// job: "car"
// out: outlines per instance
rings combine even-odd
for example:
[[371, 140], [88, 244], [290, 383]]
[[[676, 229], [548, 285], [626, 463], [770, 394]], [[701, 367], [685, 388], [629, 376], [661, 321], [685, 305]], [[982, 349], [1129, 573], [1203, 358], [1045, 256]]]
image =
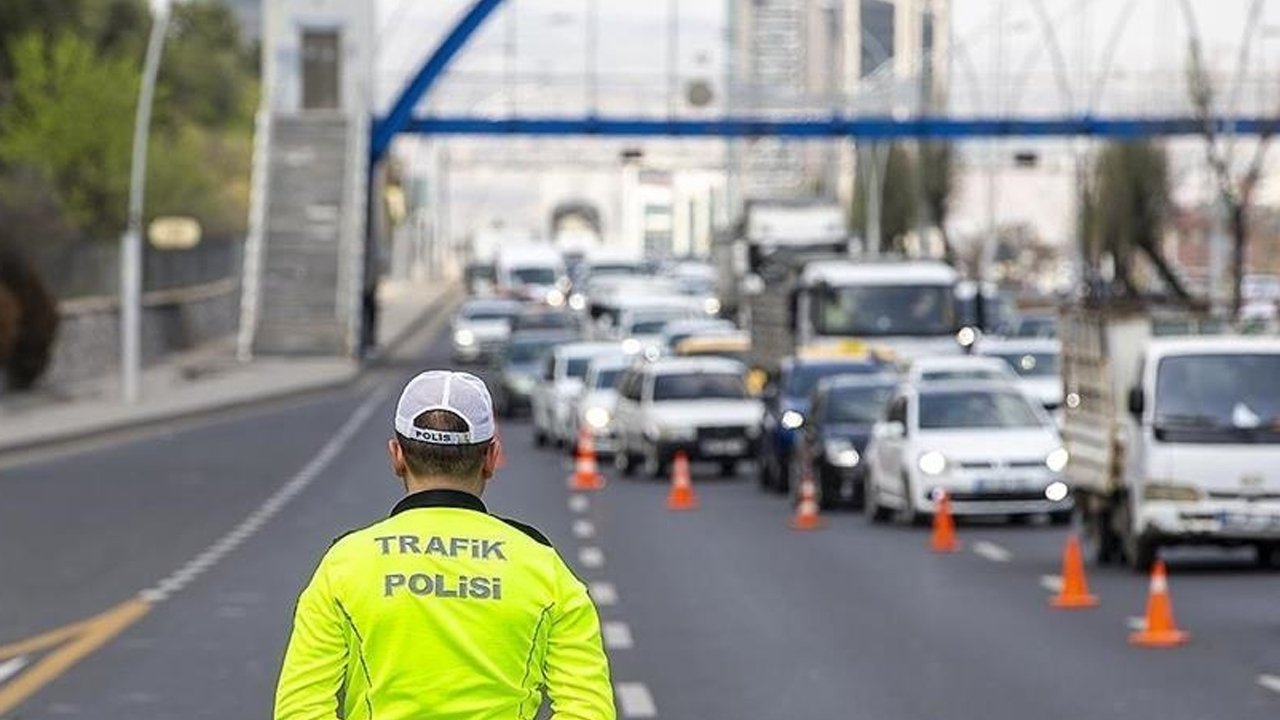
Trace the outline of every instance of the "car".
[[571, 313], [549, 307], [534, 305], [526, 305], [512, 321], [512, 332], [535, 330], [552, 330], [577, 333], [579, 329], [578, 321]]
[[619, 313], [617, 323], [612, 332], [613, 336], [624, 341], [627, 352], [635, 353], [651, 347], [656, 352], [660, 352], [660, 345], [664, 328], [669, 322], [700, 316], [696, 300], [674, 297], [654, 297], [631, 301]]
[[[866, 464], [863, 459], [874, 425], [883, 417], [885, 408], [898, 383], [898, 375], [891, 373], [836, 375], [821, 379], [810, 396], [809, 411], [799, 437], [791, 453], [792, 477], [799, 478], [806, 469], [813, 478], [820, 507], [830, 509], [845, 500], [855, 509], [860, 509], [864, 503]], [[794, 491], [798, 482], [791, 485]]]
[[1036, 312], [1023, 314], [1014, 322], [1010, 336], [1022, 338], [1056, 338], [1058, 334], [1058, 316], [1050, 312]]
[[700, 317], [674, 320], [666, 324], [659, 344], [665, 352], [673, 352], [680, 341], [696, 335], [701, 336], [722, 333], [735, 333], [739, 331], [732, 321], [722, 318]]
[[1061, 407], [1063, 400], [1063, 389], [1060, 370], [1061, 342], [1055, 339], [1045, 338], [985, 339], [979, 344], [979, 351], [982, 355], [1000, 359], [1006, 362], [1017, 375], [1019, 384], [1028, 395], [1043, 405], [1051, 414]]
[[774, 381], [766, 385], [764, 392], [764, 411], [761, 422], [761, 437], [759, 481], [762, 489], [785, 493], [791, 488], [791, 458], [793, 446], [799, 429], [804, 425], [812, 392], [820, 380], [836, 375], [859, 374], [877, 375], [891, 370], [892, 366], [875, 356], [866, 354], [856, 354], [852, 356], [810, 357], [784, 358]]
[[[613, 421], [618, 396], [617, 385], [624, 372], [636, 362], [634, 356], [619, 353], [597, 355], [591, 359], [580, 393], [571, 402], [571, 415], [574, 421], [572, 436], [576, 438], [581, 429], [585, 428], [591, 433], [595, 450], [600, 457], [612, 456], [618, 445]], [[569, 445], [572, 452], [575, 446]]]
[[678, 452], [684, 452], [690, 460], [716, 462], [725, 477], [734, 474], [740, 461], [754, 457], [758, 443], [760, 418], [763, 411], [760, 401], [749, 395], [745, 386], [746, 366], [740, 362], [719, 358], [661, 358], [651, 361], [639, 361], [620, 378], [614, 422], [619, 441], [614, 463], [624, 475], [632, 475], [642, 464], [646, 474], [656, 478], [664, 476], [667, 468]]
[[944, 356], [919, 358], [911, 362], [905, 373], [905, 381], [914, 383], [950, 380], [986, 380], [1018, 383], [1018, 377], [1010, 367], [1002, 359], [987, 357], [968, 355], [964, 356]]
[[534, 444], [541, 447], [549, 442], [556, 445], [571, 443], [573, 439], [573, 418], [571, 412], [571, 402], [581, 390], [590, 361], [596, 355], [610, 352], [619, 353], [618, 343], [575, 342], [558, 346], [545, 356], [540, 373], [540, 381], [534, 387], [530, 400]]
[[1068, 522], [1072, 508], [1071, 494], [1063, 475], [1069, 457], [1051, 417], [1018, 388], [1002, 381], [953, 380], [899, 385], [890, 401], [883, 420], [875, 425], [864, 457], [868, 463], [864, 507], [869, 518], [877, 523], [887, 520], [895, 510], [906, 521], [922, 525], [933, 513], [941, 493], [945, 492], [955, 515], [1004, 515], [1021, 518], [1048, 513], [1055, 522]]
[[470, 299], [463, 303], [451, 322], [452, 357], [455, 363], [471, 363], [481, 361], [499, 350], [510, 335], [512, 319], [521, 311], [521, 302], [496, 298]]
[[694, 335], [681, 340], [676, 346], [672, 354], [679, 357], [722, 357], [747, 362], [750, 350], [750, 334], [740, 331], [733, 332], [718, 332], [707, 335]]
[[525, 330], [514, 332], [500, 354], [495, 356], [493, 365], [494, 375], [491, 385], [494, 390], [495, 411], [502, 417], [509, 418], [530, 409], [532, 393], [539, 381], [539, 372], [542, 367], [543, 358], [557, 346], [576, 341], [577, 335], [558, 330]]

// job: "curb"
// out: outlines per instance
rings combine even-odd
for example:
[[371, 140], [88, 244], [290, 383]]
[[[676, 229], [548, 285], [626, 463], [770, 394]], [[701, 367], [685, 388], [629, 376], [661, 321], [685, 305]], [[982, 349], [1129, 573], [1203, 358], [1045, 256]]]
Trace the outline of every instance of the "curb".
[[368, 372], [375, 370], [417, 335], [437, 313], [459, 297], [458, 291], [451, 287], [424, 304], [423, 309], [385, 344], [380, 346], [362, 361], [352, 360], [349, 368], [337, 369], [329, 376], [283, 388], [276, 392], [258, 390], [240, 395], [229, 395], [212, 402], [194, 403], [188, 406], [163, 407], [149, 411], [143, 410], [127, 416], [111, 418], [47, 432], [32, 432], [30, 436], [7, 440], [0, 439], [0, 460], [8, 460], [26, 453], [34, 453], [75, 443], [100, 440], [124, 433], [143, 432], [169, 426], [174, 422], [214, 416], [224, 413], [285, 402], [327, 391], [342, 389], [353, 385]]

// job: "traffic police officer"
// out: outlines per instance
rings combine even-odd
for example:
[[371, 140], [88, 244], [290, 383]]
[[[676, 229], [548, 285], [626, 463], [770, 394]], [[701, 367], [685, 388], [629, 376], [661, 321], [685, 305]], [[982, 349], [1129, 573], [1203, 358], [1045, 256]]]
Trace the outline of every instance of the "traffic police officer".
[[471, 720], [533, 718], [547, 693], [554, 719], [613, 720], [616, 716], [597, 613], [584, 587], [540, 532], [524, 524], [490, 515], [479, 496], [493, 474], [500, 455], [490, 395], [482, 381], [470, 374], [431, 370], [416, 377], [405, 388], [396, 408], [395, 437], [388, 442], [392, 466], [407, 492], [385, 520], [342, 537], [332, 545], [300, 597], [277, 691], [276, 720], [454, 718]]

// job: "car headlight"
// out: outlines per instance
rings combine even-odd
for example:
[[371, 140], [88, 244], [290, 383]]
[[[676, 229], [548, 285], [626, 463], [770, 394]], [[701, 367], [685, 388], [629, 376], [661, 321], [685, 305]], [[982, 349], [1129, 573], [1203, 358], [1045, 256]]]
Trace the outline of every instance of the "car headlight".
[[536, 383], [532, 376], [524, 375], [516, 375], [511, 377], [510, 385], [516, 390], [522, 393], [528, 393], [532, 391]]
[[1045, 498], [1052, 502], [1060, 502], [1066, 499], [1069, 494], [1069, 488], [1066, 483], [1060, 481], [1056, 481], [1049, 484], [1045, 490]]
[[1200, 490], [1193, 486], [1171, 483], [1153, 482], [1145, 485], [1143, 489], [1144, 500], [1155, 501], [1195, 502], [1202, 499], [1202, 494]]
[[1066, 468], [1069, 460], [1069, 452], [1064, 448], [1059, 447], [1050, 452], [1046, 457], [1045, 462], [1046, 467], [1051, 471], [1056, 473], [1061, 472]]
[[935, 451], [929, 451], [920, 455], [917, 462], [917, 466], [920, 471], [927, 475], [939, 475], [946, 471], [947, 465], [947, 461], [945, 457], [941, 452]]
[[722, 306], [720, 301], [716, 298], [708, 298], [703, 301], [703, 308], [706, 314], [711, 315], [717, 315], [720, 311]]
[[557, 289], [553, 289], [548, 291], [545, 298], [547, 304], [553, 307], [560, 307], [564, 305], [566, 301], [566, 298], [563, 292]]
[[642, 345], [640, 341], [634, 338], [628, 338], [622, 342], [622, 349], [625, 354], [636, 354], [642, 349]]
[[847, 440], [829, 440], [823, 448], [828, 462], [837, 467], [846, 468], [852, 468], [858, 466], [861, 460], [861, 455], [851, 442]]
[[781, 418], [781, 423], [782, 427], [788, 430], [795, 430], [804, 425], [804, 417], [800, 412], [792, 410], [785, 411]]
[[576, 311], [581, 311], [586, 309], [586, 300], [585, 296], [579, 293], [573, 293], [569, 299], [569, 307]]
[[454, 333], [453, 337], [455, 344], [461, 347], [469, 347], [475, 344], [476, 339], [474, 334], [471, 330], [461, 329]]
[[588, 425], [597, 430], [601, 430], [607, 427], [611, 419], [609, 411], [603, 407], [595, 406], [587, 409], [584, 414], [584, 418]]

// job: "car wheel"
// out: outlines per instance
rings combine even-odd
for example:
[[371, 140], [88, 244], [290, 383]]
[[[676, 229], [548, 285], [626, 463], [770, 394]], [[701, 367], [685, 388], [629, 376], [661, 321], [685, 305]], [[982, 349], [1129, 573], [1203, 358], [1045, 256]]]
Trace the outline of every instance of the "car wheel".
[[625, 446], [620, 446], [614, 457], [614, 467], [625, 477], [630, 477], [634, 475], [636, 462], [634, 457]]
[[774, 461], [771, 456], [766, 456], [761, 458], [758, 465], [758, 477], [760, 489], [764, 491], [775, 491], [777, 486], [776, 478], [777, 474]]
[[736, 475], [738, 462], [735, 460], [727, 460], [720, 463], [720, 475], [723, 477], [732, 477]]
[[547, 436], [535, 423], [533, 433], [533, 442], [535, 446], [540, 448], [545, 446], [547, 443]]
[[1073, 513], [1069, 510], [1064, 511], [1058, 511], [1050, 513], [1050, 523], [1056, 526], [1065, 526], [1071, 523]]
[[911, 526], [922, 526], [928, 523], [929, 517], [918, 510], [911, 489], [910, 479], [905, 473], [901, 479], [902, 489], [903, 507], [899, 514], [900, 521]]
[[657, 448], [652, 445], [647, 445], [642, 455], [643, 459], [643, 472], [653, 479], [661, 479], [665, 474], [665, 469], [664, 464], [659, 456]]
[[891, 516], [890, 510], [881, 504], [878, 490], [870, 472], [864, 477], [864, 487], [863, 494], [864, 498], [863, 511], [870, 522], [877, 524], [887, 523]]
[[1280, 545], [1268, 542], [1260, 542], [1255, 545], [1256, 563], [1259, 568], [1268, 569], [1272, 569], [1280, 565]]
[[832, 478], [830, 473], [816, 468], [815, 473], [818, 479], [817, 485], [819, 496], [819, 505], [822, 510], [830, 510], [835, 509], [838, 504], [840, 496], [840, 490], [838, 478]]
[[1126, 543], [1125, 554], [1130, 568], [1136, 573], [1148, 573], [1157, 560], [1159, 552], [1159, 543], [1154, 539], [1143, 536], [1136, 536]]

